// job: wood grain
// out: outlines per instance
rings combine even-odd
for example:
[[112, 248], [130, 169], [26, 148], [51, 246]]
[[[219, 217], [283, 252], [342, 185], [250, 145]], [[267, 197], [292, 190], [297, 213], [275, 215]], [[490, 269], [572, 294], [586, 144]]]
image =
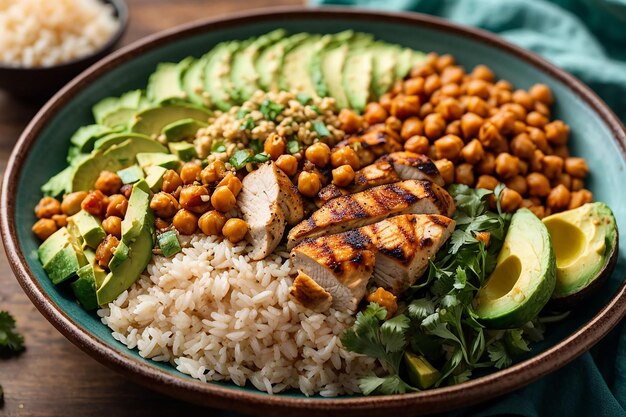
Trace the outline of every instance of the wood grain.
[[[30, 302], [17, 283], [2, 251], [0, 255], [0, 310], [9, 310], [16, 318], [19, 331], [25, 336], [27, 350], [17, 358], [5, 359], [0, 358], [0, 385], [4, 387], [5, 399], [4, 408], [0, 408], [0, 416], [15, 417], [81, 416], [100, 417], [147, 416], [151, 417], [189, 415], [195, 412], [215, 416], [221, 412], [203, 409], [160, 395], [130, 382], [98, 363], [69, 342], [49, 324]], [[242, 10], [281, 5], [302, 4], [300, 0], [128, 0], [130, 11], [130, 26], [121, 44], [127, 44], [151, 33], [202, 18], [214, 17]], [[0, 169], [4, 172], [10, 152], [20, 133], [38, 109], [38, 105], [18, 102], [0, 91]]]

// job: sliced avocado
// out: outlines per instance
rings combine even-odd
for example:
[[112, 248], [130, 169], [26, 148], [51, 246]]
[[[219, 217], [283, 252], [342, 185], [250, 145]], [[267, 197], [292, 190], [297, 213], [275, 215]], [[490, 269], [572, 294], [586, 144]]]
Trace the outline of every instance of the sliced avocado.
[[232, 83], [230, 77], [232, 55], [238, 48], [241, 42], [235, 41], [221, 43], [215, 46], [205, 66], [204, 81], [204, 89], [210, 97], [211, 105], [225, 112], [233, 106], [233, 98], [228, 94], [232, 89]]
[[159, 166], [149, 166], [144, 169], [146, 175], [145, 180], [149, 187], [152, 192], [156, 192], [161, 191], [163, 177], [167, 169]]
[[55, 175], [49, 179], [46, 183], [42, 185], [41, 190], [44, 195], [49, 196], [56, 198], [66, 193], [70, 192], [72, 185], [72, 178], [74, 170], [74, 167], [68, 166], [60, 172]]
[[343, 71], [343, 86], [351, 107], [356, 111], [362, 113], [370, 98], [371, 87], [373, 72], [373, 60], [374, 54], [368, 47], [352, 48], [346, 59]]
[[374, 63], [372, 79], [372, 97], [375, 101], [382, 95], [389, 91], [396, 79], [394, 70], [398, 63], [398, 59], [403, 49], [397, 45], [393, 45], [382, 42], [377, 42], [370, 46], [374, 54]]
[[596, 289], [601, 282], [611, 274], [616, 262], [618, 242], [618, 231], [616, 221], [611, 210], [606, 204], [599, 202], [585, 204], [578, 208], [554, 214], [542, 219], [551, 237], [556, 258], [556, 285], [552, 298], [559, 301], [575, 301], [588, 294], [588, 290]]
[[58, 284], [72, 277], [87, 261], [78, 241], [74, 236], [70, 234], [67, 228], [63, 227], [53, 234], [41, 244], [38, 250], [38, 255], [43, 268], [54, 285]]
[[98, 308], [97, 298], [96, 294], [98, 282], [102, 282], [106, 276], [106, 272], [97, 265], [87, 264], [82, 267], [77, 271], [78, 279], [70, 284], [75, 296], [81, 305], [86, 310], [94, 310]]
[[189, 118], [181, 119], [171, 123], [164, 127], [162, 132], [165, 136], [168, 142], [175, 142], [183, 140], [187, 138], [194, 137], [199, 129], [209, 126], [205, 122]]
[[192, 143], [184, 142], [174, 142], [168, 144], [171, 153], [181, 160], [186, 162], [198, 157], [195, 147]]
[[108, 265], [109, 270], [113, 270], [117, 269], [120, 265], [128, 259], [129, 255], [129, 247], [122, 241], [120, 241], [117, 246], [110, 261]]
[[284, 29], [278, 29], [258, 37], [250, 42], [244, 47], [240, 47], [238, 51], [233, 55], [232, 62], [232, 69], [230, 74], [234, 92], [233, 97], [239, 105], [249, 99], [255, 91], [261, 88], [258, 82], [259, 76], [255, 64], [261, 50], [273, 44], [285, 36], [286, 32]]
[[154, 216], [149, 206], [150, 202], [150, 189], [144, 179], [134, 184], [128, 204], [128, 209], [122, 224], [122, 241], [128, 246], [139, 234], [140, 229], [149, 228], [151, 231], [154, 227]]
[[101, 100], [93, 106], [92, 111], [96, 123], [100, 125], [104, 125], [103, 120], [107, 115], [113, 112], [119, 108], [119, 99], [116, 97], [108, 97]]
[[87, 153], [92, 151], [96, 140], [106, 135], [113, 133], [112, 129], [106, 126], [95, 124], [80, 127], [70, 138], [70, 142], [82, 153]]
[[204, 90], [204, 68], [210, 56], [211, 52], [209, 52], [198, 59], [193, 61], [183, 73], [182, 78], [182, 85], [188, 100], [197, 105], [208, 107], [210, 103]]
[[157, 236], [158, 243], [163, 255], [164, 256], [169, 258], [182, 250], [177, 235], [176, 231], [171, 230], [162, 233]]
[[297, 45], [287, 52], [283, 60], [280, 78], [280, 89], [285, 91], [306, 93], [312, 96], [317, 96], [310, 70], [312, 57], [329, 42], [330, 36], [310, 35]]
[[274, 43], [265, 48], [259, 55], [255, 63], [256, 70], [259, 75], [258, 83], [261, 88], [266, 91], [280, 91], [280, 72], [284, 60], [285, 54], [309, 36], [307, 33], [298, 33]]
[[115, 300], [122, 292], [126, 290], [138, 279], [140, 275], [145, 269], [152, 258], [153, 240], [153, 235], [148, 227], [141, 227], [135, 239], [128, 247], [128, 256], [127, 260], [121, 263], [109, 272], [102, 283], [98, 288], [97, 293], [97, 301], [99, 305], [105, 305]]
[[100, 219], [99, 219], [83, 210], [82, 210], [69, 218], [68, 221], [69, 222], [76, 226], [78, 232], [82, 238], [85, 245], [95, 249], [102, 241], [106, 237], [106, 233], [103, 228]]
[[131, 166], [118, 171], [117, 170], [117, 174], [121, 179], [123, 184], [131, 184], [136, 182], [144, 178], [144, 173], [142, 169], [141, 169], [139, 165], [131, 165]]
[[205, 123], [211, 115], [206, 109], [189, 104], [185, 105], [181, 104], [171, 105], [148, 108], [136, 114], [130, 129], [132, 132], [146, 135], [151, 137], [160, 135], [164, 127], [176, 121], [183, 119], [191, 119], [198, 120]]
[[137, 111], [137, 109], [133, 108], [119, 107], [110, 113], [104, 116], [101, 122], [104, 125], [111, 128], [122, 128], [124, 129], [128, 127]]
[[175, 169], [180, 165], [180, 161], [176, 155], [161, 153], [139, 153], [136, 155], [137, 161], [141, 168], [145, 169], [150, 166], [158, 166], [163, 167], [169, 169]]
[[158, 104], [165, 103], [174, 100], [183, 100], [188, 97], [182, 85], [182, 76], [185, 70], [190, 66], [193, 61], [193, 57], [188, 57], [177, 63], [159, 63], [156, 70], [149, 78], [148, 85], [146, 90], [147, 98], [152, 102]]
[[109, 148], [113, 145], [118, 144], [124, 142], [129, 139], [146, 140], [154, 141], [145, 135], [134, 133], [114, 133], [105, 136], [97, 140], [94, 145], [94, 149], [99, 149], [104, 151]]
[[406, 77], [414, 66], [421, 63], [425, 60], [425, 55], [421, 52], [415, 51], [409, 48], [405, 48], [397, 57], [397, 64], [395, 68], [396, 74], [396, 79], [402, 79]]
[[549, 300], [553, 292], [556, 281], [556, 260], [547, 227], [529, 210], [522, 207], [513, 216], [508, 231], [499, 254], [495, 268], [486, 282], [478, 291], [475, 301], [475, 313], [479, 321], [489, 328], [503, 329], [519, 327], [536, 317]]
[[421, 389], [427, 389], [433, 386], [438, 381], [441, 376], [440, 372], [431, 365], [423, 356], [419, 356], [407, 351], [406, 351], [403, 357], [409, 379], [414, 386]]
[[134, 164], [137, 153], [146, 152], [154, 153], [159, 152], [167, 153], [167, 149], [164, 146], [153, 140], [139, 141], [133, 139], [129, 139], [124, 142], [112, 146], [104, 152], [100, 150], [94, 151], [90, 156], [75, 167], [71, 173], [71, 192], [78, 191], [87, 191], [93, 188], [95, 181], [103, 170], [117, 171]]

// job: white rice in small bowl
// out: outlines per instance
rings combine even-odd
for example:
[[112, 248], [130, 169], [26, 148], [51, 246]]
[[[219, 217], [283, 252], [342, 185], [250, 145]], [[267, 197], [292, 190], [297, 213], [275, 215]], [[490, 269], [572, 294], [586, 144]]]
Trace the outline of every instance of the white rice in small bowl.
[[120, 24], [114, 15], [114, 7], [99, 0], [0, 0], [0, 65], [19, 67], [47, 67], [71, 61], [95, 52], [106, 44], [113, 36]]
[[352, 325], [354, 318], [351, 314], [331, 310], [326, 314], [313, 313], [288, 298], [294, 272], [287, 253], [278, 251], [261, 261], [251, 261], [247, 255], [245, 243], [235, 244], [212, 237], [196, 234], [187, 247], [170, 260], [157, 255], [137, 283], [106, 308], [98, 311], [104, 323], [112, 329], [115, 338], [144, 357], [172, 363], [178, 370], [202, 381], [231, 381], [240, 386], [250, 383], [257, 389], [270, 393], [276, 393], [289, 389], [297, 389], [306, 395], [333, 396], [358, 392], [358, 377], [371, 373], [375, 366], [374, 359], [348, 352], [341, 347], [340, 338], [345, 329]]

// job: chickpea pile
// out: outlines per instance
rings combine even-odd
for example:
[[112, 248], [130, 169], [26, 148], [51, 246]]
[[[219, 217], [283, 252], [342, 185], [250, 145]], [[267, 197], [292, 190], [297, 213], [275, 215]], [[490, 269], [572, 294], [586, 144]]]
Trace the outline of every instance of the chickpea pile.
[[470, 74], [456, 64], [452, 56], [430, 54], [423, 65], [414, 68], [406, 80], [397, 82], [389, 93], [382, 96], [378, 102], [369, 103], [362, 117], [345, 110], [339, 116], [342, 131], [352, 133], [362, 128], [362, 121], [367, 125], [384, 124], [399, 137], [405, 150], [428, 155], [434, 161], [446, 183], [458, 183], [478, 188], [494, 189], [500, 182], [505, 185], [501, 198], [502, 209], [511, 212], [526, 206], [541, 218], [555, 212], [578, 207], [592, 201], [592, 193], [584, 187], [584, 180], [589, 171], [584, 159], [571, 156], [568, 149], [569, 128], [562, 120], [552, 120], [550, 107], [554, 101], [551, 91], [547, 85], [536, 84], [527, 91], [520, 89], [515, 90], [509, 81], [496, 80], [494, 73], [484, 65], [476, 66]]
[[164, 173], [161, 191], [153, 195], [150, 206], [157, 217], [155, 223], [157, 229], [164, 230], [172, 226], [182, 235], [190, 235], [196, 233], [198, 229], [206, 235], [212, 235], [223, 236], [233, 243], [243, 240], [250, 226], [243, 220], [238, 218], [233, 214], [236, 205], [236, 198], [242, 187], [241, 180], [231, 171], [227, 170], [226, 165], [221, 160], [216, 160], [203, 168], [198, 162], [188, 162], [182, 165], [179, 171], [169, 170]]

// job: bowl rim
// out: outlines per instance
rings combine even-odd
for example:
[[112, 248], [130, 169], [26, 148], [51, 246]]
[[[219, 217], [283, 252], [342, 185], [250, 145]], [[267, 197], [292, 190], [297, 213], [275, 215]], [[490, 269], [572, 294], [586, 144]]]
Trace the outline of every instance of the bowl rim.
[[90, 67], [52, 97], [27, 126], [13, 149], [3, 178], [0, 205], [0, 227], [7, 258], [18, 281], [35, 306], [66, 338], [100, 362], [136, 382], [159, 392], [198, 404], [260, 415], [267, 412], [285, 414], [297, 410], [298, 414], [309, 415], [339, 411], [352, 415], [368, 412], [375, 416], [392, 411], [409, 411], [413, 414], [440, 412], [474, 404], [509, 392], [526, 385], [563, 366], [588, 350], [611, 330], [626, 314], [626, 281], [621, 284], [612, 298], [597, 314], [580, 328], [549, 349], [510, 367], [457, 385], [414, 393], [365, 397], [299, 398], [278, 394], [274, 395], [204, 382], [186, 376], [171, 374], [152, 365], [138, 361], [126, 351], [118, 352], [86, 331], [52, 302], [40, 286], [27, 264], [19, 245], [14, 218], [14, 197], [23, 163], [29, 150], [46, 124], [61, 108], [94, 80], [121, 64], [162, 45], [216, 29], [237, 27], [251, 22], [305, 18], [338, 18], [361, 21], [379, 19], [386, 22], [419, 25], [468, 37], [516, 56], [563, 83], [591, 108], [609, 129], [620, 150], [622, 157], [626, 159], [626, 130], [618, 118], [599, 97], [579, 80], [535, 54], [507, 42], [493, 34], [478, 29], [461, 26], [439, 18], [415, 13], [384, 12], [338, 7], [311, 8], [299, 6], [266, 8], [197, 21], [160, 32], [141, 39], [121, 49]]
[[102, 2], [111, 5], [114, 11], [115, 17], [119, 24], [115, 31], [106, 42], [94, 50], [85, 55], [80, 56], [68, 61], [61, 62], [50, 66], [29, 67], [21, 66], [15, 66], [0, 62], [0, 71], [9, 71], [27, 73], [33, 73], [45, 71], [51, 71], [55, 70], [62, 71], [91, 61], [95, 58], [101, 58], [105, 56], [107, 51], [110, 51], [121, 39], [125, 33], [128, 27], [129, 13], [129, 8], [124, 0], [102, 0]]

